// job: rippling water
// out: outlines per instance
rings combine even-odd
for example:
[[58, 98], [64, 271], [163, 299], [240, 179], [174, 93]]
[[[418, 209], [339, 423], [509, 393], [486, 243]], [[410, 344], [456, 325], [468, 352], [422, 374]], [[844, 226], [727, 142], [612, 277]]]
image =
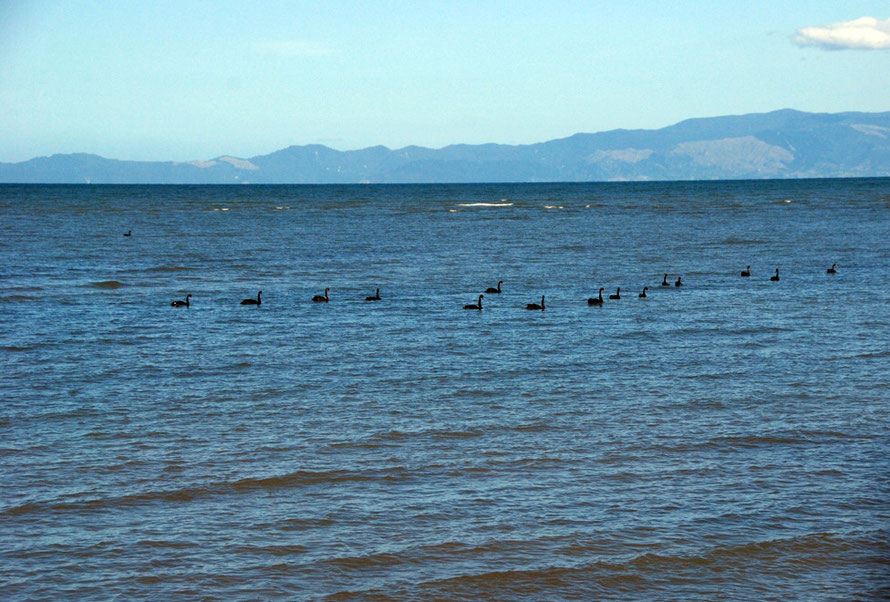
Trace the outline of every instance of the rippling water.
[[[876, 599], [889, 597], [890, 395], [890, 179], [856, 180], [560, 185], [190, 187], [0, 186], [0, 358], [0, 596], [12, 599], [73, 597], [440, 598]], [[502, 279], [504, 293], [486, 295], [481, 312], [460, 309]], [[601, 286], [624, 297], [597, 308], [586, 304]], [[259, 308], [238, 304], [263, 290]], [[664, 273], [686, 287], [659, 287]], [[525, 311], [546, 294], [546, 311]], [[191, 293], [189, 309], [169, 305]], [[311, 303], [328, 286], [331, 302]], [[379, 286], [382, 301], [364, 302]], [[752, 278], [738, 275], [750, 263]]]

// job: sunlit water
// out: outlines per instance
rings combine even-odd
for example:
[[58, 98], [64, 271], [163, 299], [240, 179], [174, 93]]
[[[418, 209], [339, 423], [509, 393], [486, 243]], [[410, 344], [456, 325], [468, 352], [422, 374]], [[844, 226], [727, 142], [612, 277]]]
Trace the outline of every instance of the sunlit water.
[[[888, 549], [890, 506], [890, 180], [561, 185], [193, 187], [0, 186], [0, 597], [12, 599], [179, 597], [612, 599], [877, 599], [890, 596]], [[504, 293], [485, 295], [482, 312], [461, 309], [501, 279]], [[600, 286], [623, 299], [588, 308]], [[686, 287], [659, 287], [665, 273]], [[263, 290], [260, 307], [239, 305]], [[546, 295], [545, 312], [524, 310]], [[329, 286], [331, 303], [311, 302]], [[191, 308], [169, 307], [191, 293]], [[364, 302], [379, 286], [382, 301]]]

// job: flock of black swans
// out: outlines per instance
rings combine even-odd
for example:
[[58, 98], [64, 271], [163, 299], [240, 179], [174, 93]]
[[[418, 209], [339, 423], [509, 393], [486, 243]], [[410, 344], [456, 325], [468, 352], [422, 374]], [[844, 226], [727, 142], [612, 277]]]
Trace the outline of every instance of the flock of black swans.
[[[483, 307], [482, 300], [486, 294], [502, 294], [501, 286], [505, 281], [498, 281], [497, 286], [487, 288], [484, 294], [479, 294], [477, 302], [464, 305], [463, 310], [476, 310], [481, 311]], [[604, 305], [603, 293], [606, 288], [600, 288], [597, 297], [592, 297], [587, 300], [588, 306], [600, 306]], [[247, 298], [241, 301], [240, 305], [253, 305], [258, 306], [262, 304], [261, 296], [263, 291], [259, 290], [255, 299]], [[317, 303], [326, 303], [330, 302], [329, 292], [331, 288], [325, 288], [323, 295], [314, 295], [311, 300]], [[540, 303], [528, 303], [525, 309], [542, 311], [546, 310], [545, 301], [545, 296], [542, 296]], [[666, 272], [660, 287], [681, 287], [685, 285], [679, 276], [672, 286], [668, 281]], [[193, 296], [189, 293], [184, 300], [175, 300], [171, 302], [171, 307], [190, 307], [189, 299]], [[374, 295], [365, 297], [365, 301], [382, 301], [378, 287]], [[609, 295], [609, 300], [621, 300], [620, 287], [618, 287], [615, 294]], [[751, 265], [741, 272], [741, 277], [751, 277]], [[826, 274], [837, 274], [837, 264], [832, 264], [832, 267], [826, 270]], [[774, 275], [770, 277], [770, 281], [776, 282], [780, 280], [778, 267]], [[637, 297], [646, 298], [649, 289], [647, 285]]]

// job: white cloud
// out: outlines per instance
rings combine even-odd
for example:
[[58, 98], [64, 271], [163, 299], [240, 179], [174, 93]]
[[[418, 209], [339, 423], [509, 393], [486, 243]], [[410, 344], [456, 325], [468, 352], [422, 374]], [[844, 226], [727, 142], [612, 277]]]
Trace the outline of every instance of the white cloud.
[[840, 22], [822, 26], [799, 28], [792, 39], [795, 44], [802, 46], [817, 46], [826, 49], [865, 49], [869, 50], [890, 49], [890, 19], [880, 21], [872, 17], [863, 17], [852, 21]]
[[256, 49], [261, 53], [281, 56], [292, 57], [323, 56], [333, 54], [333, 50], [326, 45], [311, 41], [289, 40], [283, 40], [279, 41], [271, 41], [261, 42], [256, 45]]

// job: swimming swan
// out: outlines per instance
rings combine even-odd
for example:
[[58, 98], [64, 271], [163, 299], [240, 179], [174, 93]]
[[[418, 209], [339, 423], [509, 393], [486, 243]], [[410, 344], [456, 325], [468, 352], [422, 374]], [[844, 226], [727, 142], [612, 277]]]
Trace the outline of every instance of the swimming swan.
[[171, 306], [174, 307], [188, 307], [190, 306], [189, 302], [189, 298], [193, 295], [189, 294], [188, 294], [185, 299], [184, 301], [180, 300], [175, 300], [171, 302]]
[[482, 300], [485, 296], [480, 293], [477, 304], [468, 304], [463, 306], [463, 309], [468, 310], [482, 310]]
[[541, 301], [540, 305], [534, 303], [528, 304], [527, 303], [526, 309], [529, 310], [541, 310], [541, 311], [545, 310], [545, 298], [543, 295]]
[[497, 284], [497, 288], [494, 288], [490, 287], [486, 289], [485, 293], [492, 294], [499, 294], [502, 292], [501, 289], [501, 285], [504, 281], [499, 281]]
[[605, 289], [600, 287], [599, 292], [599, 296], [596, 298], [590, 298], [587, 300], [588, 306], [603, 305], [604, 301], [602, 295]]

